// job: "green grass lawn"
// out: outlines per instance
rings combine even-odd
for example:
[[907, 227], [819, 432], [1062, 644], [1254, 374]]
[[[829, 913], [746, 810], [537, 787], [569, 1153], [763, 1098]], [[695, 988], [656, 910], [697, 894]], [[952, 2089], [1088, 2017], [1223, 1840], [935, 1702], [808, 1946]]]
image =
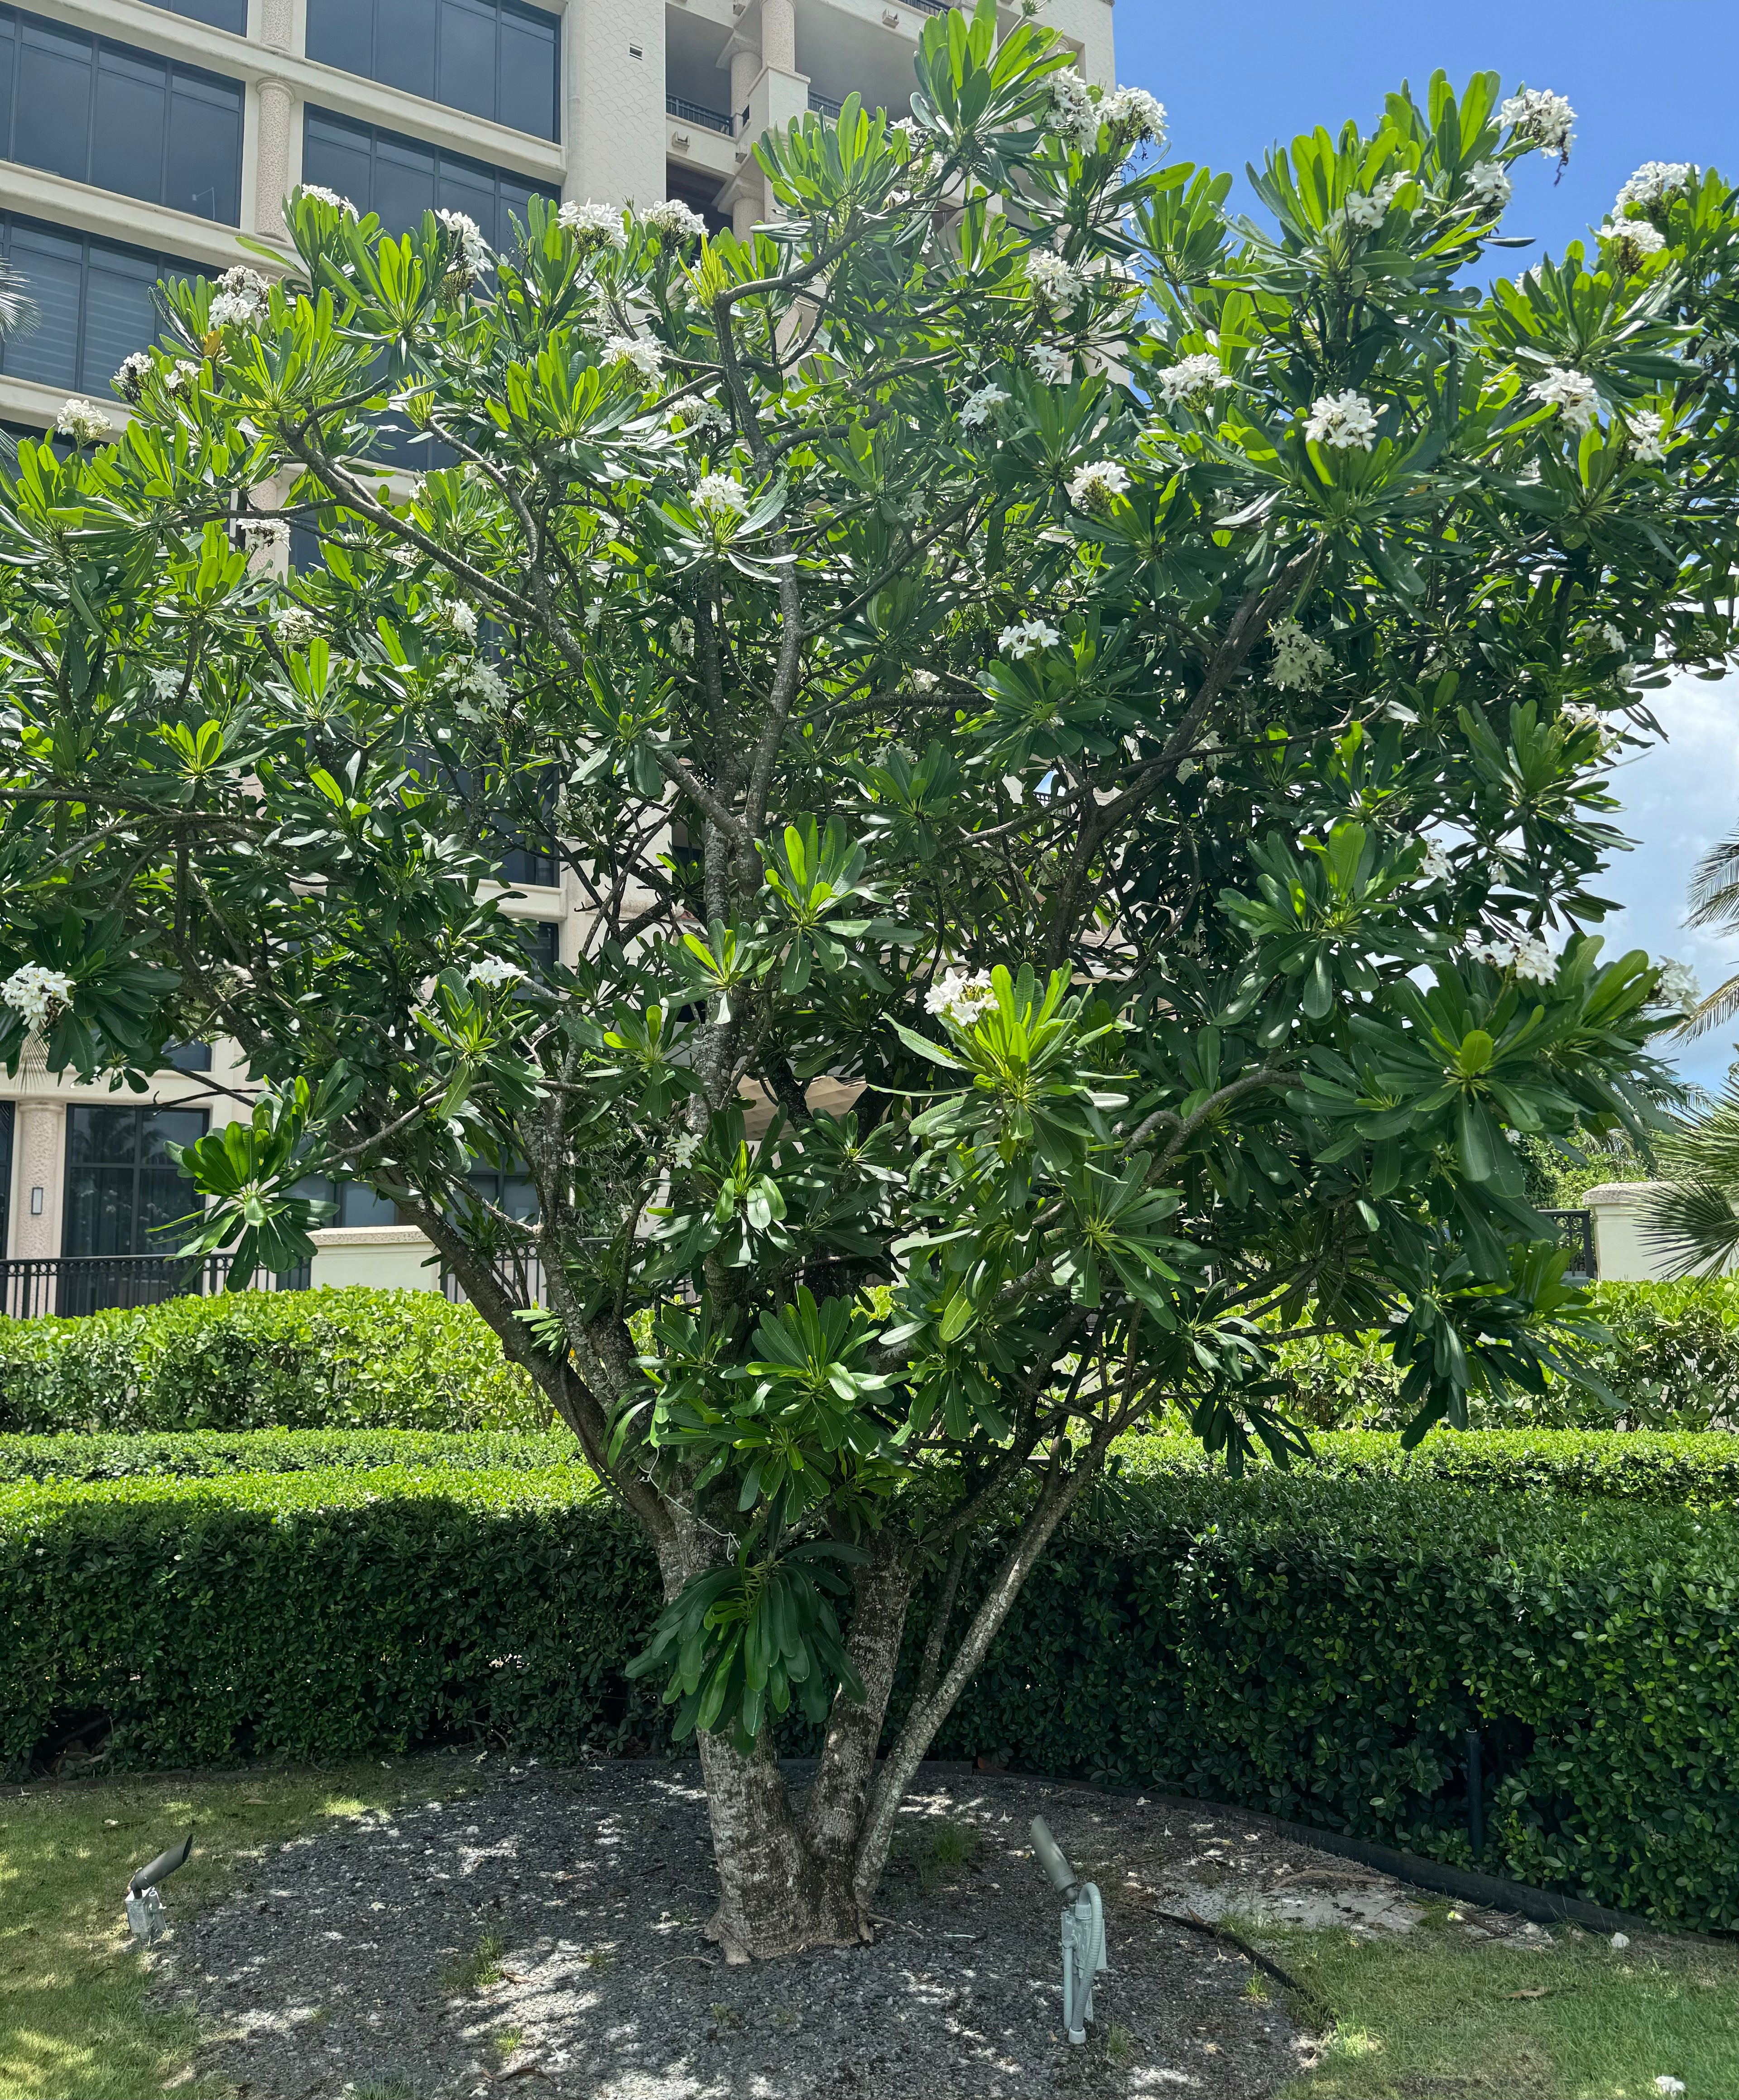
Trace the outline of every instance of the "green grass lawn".
[[[263, 1846], [369, 1807], [397, 1803], [406, 1774], [374, 1764], [320, 1772], [264, 1771], [241, 1778], [86, 1780], [0, 1793], [0, 2095], [6, 2100], [148, 2100], [188, 2067], [195, 2038], [192, 2019], [151, 2012], [143, 2001], [150, 1961], [134, 1949], [122, 1914], [122, 1896], [130, 1873], [192, 1828], [194, 1856], [164, 1891], [172, 1921], [184, 1919], [225, 1892]], [[186, 2083], [178, 2091], [198, 2096], [203, 2085]]]
[[1657, 2076], [1682, 2079], [1688, 2100], [1739, 2100], [1739, 1950], [1653, 1935], [1618, 1952], [1603, 1939], [1556, 1930], [1551, 1948], [1525, 1953], [1493, 1942], [1471, 1943], [1441, 1915], [1404, 1938], [1366, 1941], [1340, 1930], [1263, 1935], [1278, 1961], [1333, 2008], [1336, 2018], [1317, 2069], [1290, 2083], [1281, 2100], [1655, 2100]]

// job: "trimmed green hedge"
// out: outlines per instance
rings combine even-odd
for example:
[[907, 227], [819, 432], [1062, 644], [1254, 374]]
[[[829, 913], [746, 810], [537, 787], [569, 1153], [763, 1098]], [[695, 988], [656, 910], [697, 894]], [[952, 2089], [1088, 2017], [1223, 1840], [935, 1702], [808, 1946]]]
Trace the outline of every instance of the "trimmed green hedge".
[[546, 1428], [550, 1413], [524, 1374], [504, 1360], [497, 1338], [470, 1306], [450, 1304], [439, 1291], [346, 1289], [301, 1292], [244, 1292], [177, 1299], [147, 1308], [62, 1320], [0, 1321], [0, 1430], [16, 1433], [384, 1427], [441, 1431]]
[[[1686, 1925], [1739, 1924], [1739, 1534], [1725, 1514], [1552, 1493], [1500, 1494], [1451, 1477], [1258, 1473], [1234, 1483], [1150, 1446], [1129, 1453], [1122, 1480], [1065, 1531], [938, 1744], [940, 1755], [999, 1754], [1013, 1765], [1198, 1793], [1465, 1861], [1463, 1731], [1481, 1725], [1498, 1776], [1488, 1810], [1489, 1865]], [[11, 1486], [0, 1491], [0, 1595], [13, 1637], [0, 1663], [0, 1761], [20, 1768], [60, 1716], [100, 1707], [113, 1717], [117, 1767], [227, 1763], [245, 1756], [324, 1759], [399, 1749], [446, 1736], [503, 1737], [533, 1755], [665, 1740], [664, 1712], [620, 1674], [657, 1610], [651, 1559], [627, 1520], [572, 1465], [543, 1470], [386, 1469]]]
[[541, 1469], [584, 1462], [575, 1436], [563, 1428], [549, 1432], [271, 1431], [158, 1432], [126, 1435], [0, 1436], [0, 1482], [38, 1480], [71, 1481], [382, 1468]]

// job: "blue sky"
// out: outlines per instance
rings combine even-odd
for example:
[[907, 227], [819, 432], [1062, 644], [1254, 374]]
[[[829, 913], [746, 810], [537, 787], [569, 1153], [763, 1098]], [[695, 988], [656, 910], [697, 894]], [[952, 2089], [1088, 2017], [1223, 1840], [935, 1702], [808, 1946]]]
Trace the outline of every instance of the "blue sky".
[[[1176, 0], [1119, 0], [1115, 15], [1119, 79], [1150, 88], [1168, 108], [1172, 157], [1238, 173], [1234, 205], [1251, 205], [1242, 170], [1273, 143], [1323, 123], [1333, 132], [1349, 116], [1369, 126], [1387, 91], [1409, 79], [1418, 95], [1438, 66], [1459, 82], [1476, 69], [1497, 70], [1507, 93], [1520, 83], [1565, 94], [1578, 112], [1572, 159], [1560, 181], [1538, 156], [1521, 167], [1504, 231], [1535, 238], [1534, 249], [1508, 252], [1516, 270], [1543, 251], [1556, 254], [1604, 216], [1623, 179], [1644, 160], [1693, 160], [1739, 179], [1739, 5], [1719, 0], [1459, 0], [1453, 7], [1411, 7], [1394, 0], [1243, 1], [1238, 7], [1179, 6]], [[1635, 850], [1618, 858], [1602, 889], [1625, 908], [1604, 928], [1609, 943], [1688, 960], [1706, 989], [1739, 968], [1739, 942], [1713, 941], [1683, 928], [1686, 880], [1700, 851], [1739, 828], [1739, 676], [1718, 684], [1686, 681], [1657, 701], [1668, 740], [1625, 765], [1616, 779]], [[1688, 1047], [1679, 1059], [1688, 1078], [1716, 1081], [1735, 1053], [1729, 1029]]]

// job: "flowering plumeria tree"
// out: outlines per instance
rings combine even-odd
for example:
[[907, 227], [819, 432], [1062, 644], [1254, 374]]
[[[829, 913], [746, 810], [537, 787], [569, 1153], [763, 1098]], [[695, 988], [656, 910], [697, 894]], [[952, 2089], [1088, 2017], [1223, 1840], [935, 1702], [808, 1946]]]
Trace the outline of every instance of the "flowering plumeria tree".
[[[1214, 1451], [1297, 1449], [1266, 1371], [1278, 1326], [1387, 1330], [1420, 1428], [1573, 1359], [1580, 1308], [1507, 1138], [1648, 1124], [1654, 973], [1600, 949], [1599, 873], [1617, 843], [1606, 773], [1671, 664], [1718, 667], [1730, 650], [1732, 211], [1717, 179], [1671, 170], [1626, 198], [1614, 238], [1482, 291], [1515, 159], [1566, 148], [1568, 112], [1481, 77], [1269, 158], [1260, 228], [1225, 217], [1229, 178], [1162, 161], [1163, 112], [1143, 93], [1088, 90], [1044, 30], [998, 34], [990, 1], [925, 26], [911, 118], [809, 118], [757, 149], [785, 216], [752, 239], [706, 238], [685, 206], [539, 205], [511, 254], [450, 215], [396, 240], [329, 195], [293, 198], [294, 271], [174, 291], [170, 343], [118, 376], [133, 418], [119, 441], [23, 448], [0, 512], [7, 661], [4, 1054], [39, 1029], [55, 1068], [146, 1074], [170, 1038], [228, 1033], [268, 1090], [256, 1111], [183, 1155], [240, 1272], [298, 1260], [318, 1213], [296, 1190], [309, 1173], [360, 1176], [415, 1220], [656, 1548], [669, 1602], [642, 1662], [699, 1740], [713, 1807], [726, 1948], [758, 1955], [863, 1934], [903, 1792], [1053, 1533], [1126, 1429], [1175, 1410]], [[543, 839], [583, 901], [563, 966], [527, 954], [495, 880], [527, 835]], [[819, 1767], [793, 1802], [775, 1754], [798, 1710], [822, 1731]], [[530, 1175], [535, 1226], [474, 1193], [479, 1158]], [[444, 448], [414, 485], [386, 464], [393, 428]], [[292, 521], [319, 553], [282, 572]]]

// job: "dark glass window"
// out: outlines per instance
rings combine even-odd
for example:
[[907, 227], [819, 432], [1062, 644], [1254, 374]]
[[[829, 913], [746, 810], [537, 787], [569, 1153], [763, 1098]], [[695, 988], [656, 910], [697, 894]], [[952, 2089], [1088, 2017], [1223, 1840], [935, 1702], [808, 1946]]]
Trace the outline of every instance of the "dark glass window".
[[212, 1070], [213, 1057], [211, 1044], [205, 1042], [190, 1041], [167, 1045], [163, 1056], [163, 1069], [171, 1069], [189, 1073], [205, 1073]]
[[399, 235], [420, 222], [423, 212], [439, 208], [464, 211], [475, 220], [492, 247], [512, 245], [512, 217], [525, 222], [529, 197], [536, 194], [554, 202], [558, 194], [550, 187], [405, 137], [311, 108], [306, 113], [302, 180], [332, 189], [349, 198], [360, 213], [377, 212], [386, 230]]
[[521, 943], [538, 976], [548, 977], [559, 962], [559, 924], [553, 920], [523, 920], [519, 922]]
[[203, 1110], [73, 1106], [68, 1112], [67, 1189], [62, 1251], [67, 1255], [116, 1255], [173, 1252], [188, 1232], [183, 1221], [200, 1208], [199, 1198], [171, 1159], [166, 1146], [195, 1143], [205, 1132], [207, 1118]]
[[512, 1161], [505, 1167], [495, 1168], [482, 1159], [474, 1159], [467, 1177], [470, 1187], [479, 1198], [518, 1220], [533, 1224], [537, 1220], [539, 1206], [535, 1186], [522, 1161]]
[[559, 137], [559, 27], [557, 15], [520, 0], [307, 0], [306, 50], [309, 58], [548, 139]]
[[330, 1207], [316, 1220], [315, 1229], [391, 1226], [401, 1223], [396, 1205], [363, 1183], [349, 1180], [340, 1182], [329, 1177], [309, 1176], [296, 1185], [294, 1193]]
[[221, 223], [239, 223], [244, 93], [241, 82], [0, 6], [0, 157]]
[[239, 36], [245, 36], [247, 29], [247, 0], [147, 0], [147, 3], [187, 18], [196, 20]]
[[0, 373], [105, 399], [111, 377], [127, 354], [148, 347], [157, 338], [161, 324], [152, 294], [160, 279], [196, 276], [198, 266], [88, 236], [0, 214], [0, 247], [21, 278], [39, 313], [35, 326], [0, 338]]

